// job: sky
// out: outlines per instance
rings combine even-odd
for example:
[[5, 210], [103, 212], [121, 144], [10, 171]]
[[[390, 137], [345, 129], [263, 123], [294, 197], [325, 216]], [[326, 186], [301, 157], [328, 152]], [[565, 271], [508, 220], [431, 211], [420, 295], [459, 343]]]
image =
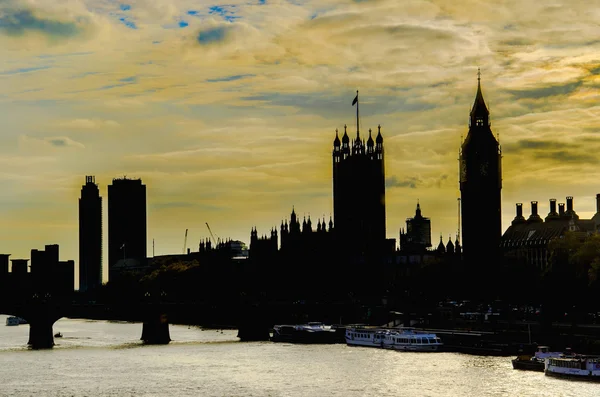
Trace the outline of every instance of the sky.
[[313, 222], [332, 214], [332, 145], [336, 129], [355, 135], [355, 108], [350, 104], [359, 89], [362, 134], [381, 125], [385, 151], [387, 236], [395, 239], [419, 200], [424, 216], [431, 218], [433, 241], [454, 239], [458, 228], [458, 151], [468, 129], [468, 118], [477, 88], [477, 68], [481, 69], [482, 90], [490, 112], [492, 131], [499, 137], [503, 152], [502, 229], [509, 227], [517, 202], [523, 202], [526, 217], [530, 212], [529, 201], [538, 200], [540, 215], [549, 212], [548, 199], [574, 196], [574, 208], [583, 219], [595, 213], [595, 194], [599, 193], [600, 107], [600, 42], [598, 35], [600, 9], [584, 1], [390, 0], [261, 0], [214, 3], [186, 0], [161, 1], [63, 0], [1, 0], [0, 11], [0, 252], [12, 254], [11, 258], [28, 258], [31, 249], [60, 243], [61, 260], [78, 259], [78, 198], [86, 175], [95, 175], [104, 201], [104, 249], [106, 274], [106, 187], [116, 177], [142, 178], [147, 187], [148, 215], [148, 256], [155, 240], [155, 255], [183, 252], [185, 229], [189, 229], [187, 246], [196, 251], [200, 239], [209, 237], [206, 221], [217, 236], [249, 242], [250, 229], [256, 225], [260, 236], [287, 219], [293, 206], [300, 216], [310, 216]]

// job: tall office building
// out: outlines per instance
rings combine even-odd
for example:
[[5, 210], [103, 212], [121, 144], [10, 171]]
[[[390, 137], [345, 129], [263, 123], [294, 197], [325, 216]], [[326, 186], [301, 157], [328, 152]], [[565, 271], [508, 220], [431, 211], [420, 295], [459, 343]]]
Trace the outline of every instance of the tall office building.
[[109, 282], [115, 274], [115, 266], [121, 261], [118, 268], [133, 266], [145, 262], [147, 255], [147, 229], [146, 206], [146, 187], [140, 179], [129, 179], [125, 177], [114, 179], [112, 185], [108, 185], [108, 235], [109, 265]]
[[86, 291], [101, 286], [102, 282], [102, 200], [94, 176], [86, 176], [86, 183], [82, 187], [79, 202], [79, 291]]

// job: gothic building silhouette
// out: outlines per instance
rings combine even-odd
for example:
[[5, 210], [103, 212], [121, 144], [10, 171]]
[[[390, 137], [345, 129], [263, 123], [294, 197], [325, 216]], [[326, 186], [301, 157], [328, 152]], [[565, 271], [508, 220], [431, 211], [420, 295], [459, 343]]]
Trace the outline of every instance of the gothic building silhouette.
[[357, 122], [356, 137], [351, 141], [344, 125], [344, 134], [340, 142], [337, 129], [333, 147], [333, 194], [334, 222], [340, 243], [357, 254], [364, 254], [376, 251], [382, 248], [386, 238], [385, 185], [384, 155], [383, 138], [381, 134], [381, 126], [378, 126], [378, 134], [374, 141], [370, 128], [368, 140], [362, 140]]
[[497, 257], [501, 234], [501, 190], [502, 186], [501, 149], [498, 141], [492, 132], [489, 117], [489, 112], [484, 100], [481, 88], [480, 76], [478, 72], [478, 86], [475, 100], [470, 113], [469, 131], [461, 147], [459, 159], [460, 165], [460, 182], [462, 225], [462, 245], [465, 262], [472, 265], [479, 263], [483, 266], [482, 259]]
[[431, 222], [429, 218], [423, 217], [420, 205], [418, 202], [414, 218], [406, 218], [406, 230], [401, 229], [399, 237], [400, 245], [400, 250], [404, 252], [423, 252], [432, 247], [431, 240]]
[[[329, 220], [319, 219], [314, 230], [310, 216], [301, 224], [293, 208], [289, 221], [282, 221], [280, 229], [280, 248], [282, 252], [289, 253], [300, 252], [337, 251], [339, 256], [355, 258], [380, 255], [385, 251], [394, 251], [395, 239], [386, 240], [385, 177], [383, 137], [379, 125], [376, 138], [370, 128], [367, 140], [361, 137], [359, 128], [358, 93], [353, 103], [357, 108], [356, 123], [357, 127], [355, 139], [350, 139], [346, 124], [341, 140], [337, 128], [333, 146], [332, 160], [333, 164], [333, 216]], [[272, 228], [269, 235], [260, 236], [254, 226], [251, 232], [250, 257], [264, 256], [277, 249], [278, 234], [276, 228]]]

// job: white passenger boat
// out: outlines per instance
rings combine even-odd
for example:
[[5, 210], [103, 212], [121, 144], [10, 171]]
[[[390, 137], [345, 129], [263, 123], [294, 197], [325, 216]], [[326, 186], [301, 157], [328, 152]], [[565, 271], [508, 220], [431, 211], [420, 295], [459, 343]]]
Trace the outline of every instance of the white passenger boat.
[[357, 346], [372, 347], [404, 351], [427, 352], [439, 351], [443, 344], [441, 339], [434, 334], [430, 333], [422, 333], [410, 328], [391, 329], [379, 328], [351, 327], [347, 327], [345, 336], [346, 342], [349, 346]]
[[572, 355], [574, 356], [554, 357], [546, 358], [545, 363], [545, 375], [564, 378], [585, 380], [600, 381], [600, 357], [598, 356]]

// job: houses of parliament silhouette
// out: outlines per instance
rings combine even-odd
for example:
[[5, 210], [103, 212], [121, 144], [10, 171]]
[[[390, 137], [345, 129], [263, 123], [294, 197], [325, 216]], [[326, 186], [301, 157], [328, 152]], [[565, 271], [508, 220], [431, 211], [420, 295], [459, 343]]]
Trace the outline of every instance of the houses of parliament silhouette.
[[[579, 219], [574, 212], [572, 196], [567, 197], [567, 211], [556, 213], [556, 199], [550, 199], [551, 211], [545, 222], [537, 214], [537, 201], [532, 202], [532, 215], [526, 220], [522, 214], [522, 203], [517, 203], [517, 217], [503, 235], [501, 221], [502, 153], [499, 142], [492, 132], [488, 109], [483, 95], [479, 71], [475, 99], [471, 108], [467, 136], [461, 143], [459, 155], [460, 223], [459, 231], [462, 238], [444, 244], [441, 237], [437, 248], [432, 248], [430, 219], [422, 216], [421, 203], [417, 203], [415, 217], [407, 219], [406, 231], [400, 229], [398, 250], [395, 240], [386, 237], [385, 159], [384, 140], [380, 125], [375, 132], [368, 129], [368, 137], [361, 136], [358, 91], [351, 106], [356, 106], [356, 133], [349, 133], [346, 124], [342, 133], [336, 129], [332, 147], [332, 181], [333, 213], [329, 218], [319, 217], [315, 225], [311, 216], [300, 218], [292, 206], [290, 217], [282, 219], [280, 224], [261, 236], [255, 226], [250, 231], [249, 263], [254, 267], [261, 267], [268, 273], [287, 273], [295, 269], [307, 283], [313, 283], [315, 274], [332, 284], [341, 274], [358, 269], [359, 278], [370, 272], [364, 271], [381, 264], [423, 263], [423, 256], [450, 255], [471, 270], [493, 267], [492, 258], [518, 258], [543, 269], [548, 263], [548, 242], [568, 231], [591, 233], [600, 231], [600, 195], [597, 199], [597, 213], [592, 220]], [[140, 179], [124, 178], [113, 179], [113, 184], [108, 187], [108, 254], [109, 282], [123, 271], [147, 270], [153, 265], [147, 256], [146, 188]], [[80, 290], [97, 288], [102, 282], [102, 201], [94, 176], [86, 176], [79, 203], [79, 268]], [[245, 245], [239, 241], [224, 240], [219, 242], [201, 242], [197, 253], [186, 253], [210, 263], [209, 252], [239, 249]], [[4, 255], [1, 262], [0, 273], [8, 273], [8, 255]], [[22, 260], [14, 259], [13, 269], [21, 269]], [[325, 269], [320, 263], [331, 263]], [[289, 268], [282, 271], [282, 262]], [[35, 263], [41, 263], [37, 254]]]

